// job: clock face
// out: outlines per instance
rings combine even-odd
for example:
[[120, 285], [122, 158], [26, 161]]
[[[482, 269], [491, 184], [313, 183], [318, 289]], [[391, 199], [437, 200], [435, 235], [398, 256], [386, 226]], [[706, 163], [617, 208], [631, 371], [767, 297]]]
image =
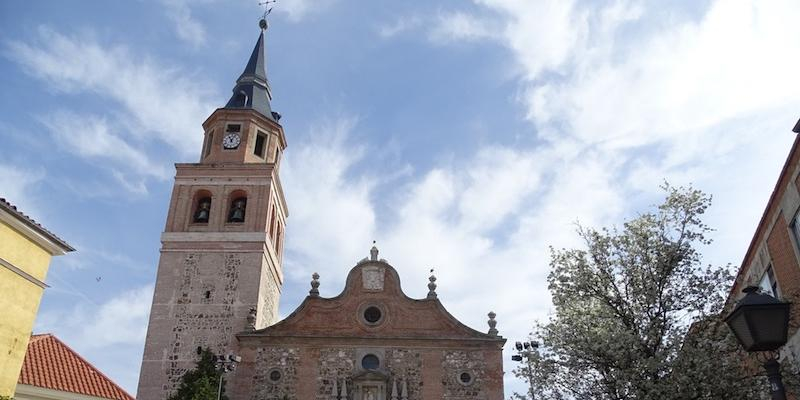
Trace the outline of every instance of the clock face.
[[223, 147], [227, 149], [234, 149], [238, 147], [240, 143], [241, 140], [239, 135], [238, 134], [230, 133], [232, 134], [227, 134], [223, 139]]

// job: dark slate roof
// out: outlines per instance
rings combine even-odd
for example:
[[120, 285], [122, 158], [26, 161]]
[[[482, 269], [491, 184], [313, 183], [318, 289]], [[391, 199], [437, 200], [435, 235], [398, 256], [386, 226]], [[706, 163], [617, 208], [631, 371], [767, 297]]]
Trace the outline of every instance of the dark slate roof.
[[44, 236], [50, 240], [59, 247], [61, 247], [63, 251], [68, 252], [74, 251], [75, 249], [37, 222], [17, 209], [18, 208], [4, 198], [0, 198], [0, 209], [5, 211], [15, 216], [19, 220]]
[[272, 112], [270, 102], [272, 98], [268, 81], [266, 75], [265, 60], [264, 31], [262, 30], [248, 62], [244, 70], [238, 79], [234, 88], [232, 95], [225, 108], [248, 108], [259, 112], [267, 118], [276, 121]]

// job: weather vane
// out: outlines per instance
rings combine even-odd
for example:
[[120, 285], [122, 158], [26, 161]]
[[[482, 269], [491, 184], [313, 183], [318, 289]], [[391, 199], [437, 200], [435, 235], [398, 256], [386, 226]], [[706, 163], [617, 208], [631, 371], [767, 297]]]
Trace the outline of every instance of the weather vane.
[[264, 6], [265, 10], [262, 16], [261, 22], [262, 29], [266, 29], [266, 19], [267, 17], [271, 12], [274, 6], [269, 5], [277, 3], [277, 0], [266, 0], [258, 3], [260, 6]]

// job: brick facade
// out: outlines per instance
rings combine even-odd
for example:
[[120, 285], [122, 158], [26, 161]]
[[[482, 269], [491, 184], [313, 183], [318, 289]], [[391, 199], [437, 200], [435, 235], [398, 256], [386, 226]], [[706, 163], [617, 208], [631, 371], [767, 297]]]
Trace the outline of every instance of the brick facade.
[[[332, 298], [322, 298], [312, 292], [291, 315], [279, 323], [259, 330], [237, 334], [239, 352], [243, 359], [237, 370], [227, 376], [231, 400], [282, 399], [284, 395], [291, 399], [335, 400], [346, 394], [348, 399], [368, 399], [368, 390], [375, 390], [374, 400], [390, 400], [394, 391], [398, 399], [425, 400], [499, 400], [503, 399], [502, 337], [473, 330], [454, 319], [444, 308], [434, 293], [423, 299], [410, 299], [402, 292], [397, 271], [385, 261], [364, 259], [350, 271], [345, 288], [341, 294]], [[381, 311], [377, 321], [369, 322], [365, 316], [371, 306]], [[362, 364], [365, 357], [375, 357], [377, 364], [367, 367]], [[269, 376], [274, 371], [278, 371], [278, 375]]]
[[[250, 110], [231, 110], [219, 109], [205, 122], [206, 144], [210, 149], [197, 164], [176, 164], [176, 175], [164, 233], [161, 238], [162, 245], [141, 370], [137, 398], [141, 400], [162, 400], [176, 387], [185, 371], [194, 366], [199, 348], [209, 348], [220, 355], [237, 351], [236, 333], [251, 328], [262, 328], [276, 322], [283, 277], [281, 262], [281, 235], [288, 213], [278, 174], [278, 162], [285, 145], [282, 127]], [[242, 141], [237, 149], [222, 149], [220, 130], [233, 122], [241, 127]], [[252, 158], [252, 143], [257, 135], [269, 133], [266, 145], [272, 156], [261, 159]], [[246, 198], [243, 221], [231, 221], [230, 216], [236, 199]], [[210, 202], [206, 219], [196, 221], [202, 199]], [[255, 319], [250, 322], [251, 310], [255, 310]]]
[[[777, 289], [776, 297], [800, 305], [800, 292], [800, 238], [793, 232], [800, 210], [800, 134], [793, 145], [746, 253], [726, 304], [725, 314], [734, 309], [736, 301], [743, 297], [742, 289], [751, 285], [758, 285], [764, 280], [769, 281], [769, 268], [773, 272]], [[788, 344], [781, 349], [781, 359], [800, 366], [800, 307], [792, 306]]]

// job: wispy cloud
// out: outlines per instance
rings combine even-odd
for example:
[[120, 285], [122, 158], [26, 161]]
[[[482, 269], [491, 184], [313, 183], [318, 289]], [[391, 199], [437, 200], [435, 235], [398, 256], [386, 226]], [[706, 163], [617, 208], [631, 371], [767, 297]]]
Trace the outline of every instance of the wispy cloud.
[[202, 121], [214, 108], [210, 99], [212, 92], [207, 82], [184, 70], [132, 54], [123, 46], [105, 46], [92, 37], [69, 36], [42, 26], [39, 30], [39, 37], [28, 42], [14, 41], [7, 44], [8, 55], [29, 73], [56, 89], [71, 93], [87, 93], [112, 101], [133, 128], [126, 131], [126, 135], [160, 141], [168, 144], [183, 157], [193, 156], [201, 141], [202, 137], [197, 121]]
[[[80, 115], [67, 111], [58, 111], [42, 118], [42, 122], [48, 129], [59, 144], [68, 151], [82, 158], [101, 161], [105, 165], [109, 162], [119, 168], [130, 169], [142, 175], [165, 179], [170, 176], [165, 165], [151, 161], [145, 151], [134, 147], [119, 135], [112, 133], [112, 129], [109, 123], [105, 118], [88, 115]], [[121, 128], [117, 128], [117, 132], [123, 132]]]
[[95, 268], [102, 265], [113, 265], [116, 269], [123, 268], [130, 270], [141, 270], [149, 268], [123, 254], [116, 252], [93, 247], [82, 243], [73, 243], [73, 245], [78, 251], [58, 260], [72, 270], [78, 270], [90, 268]]
[[146, 285], [141, 287], [122, 292], [117, 296], [99, 304], [95, 304], [89, 301], [81, 301], [70, 309], [62, 309], [52, 312], [40, 313], [37, 319], [35, 328], [37, 332], [52, 332], [103, 371], [114, 377], [117, 382], [128, 388], [135, 388], [141, 360], [141, 351], [143, 347], [153, 290], [153, 285]]
[[174, 24], [175, 31], [179, 38], [195, 47], [199, 47], [205, 44], [206, 40], [206, 32], [204, 26], [197, 20], [193, 17], [189, 0], [161, 0], [165, 7], [166, 14]]
[[[189, 72], [133, 54], [124, 46], [104, 45], [92, 37], [69, 36], [42, 26], [39, 30], [39, 37], [28, 41], [14, 41], [6, 43], [6, 55], [19, 64], [23, 70], [59, 92], [107, 101], [106, 115], [80, 113], [64, 107], [48, 113], [42, 111], [38, 118], [48, 129], [62, 149], [102, 169], [107, 179], [112, 179], [129, 193], [144, 195], [148, 194], [147, 181], [151, 179], [164, 180], [170, 176], [170, 162], [178, 155], [179, 159], [193, 157], [200, 146], [202, 136], [198, 125], [212, 110], [209, 85]], [[171, 153], [169, 161], [164, 158], [165, 152], [150, 152], [159, 142], [168, 145]], [[102, 185], [96, 189], [96, 195], [108, 195], [107, 187]], [[81, 183], [82, 190], [87, 188], [86, 183]]]
[[382, 36], [389, 38], [418, 29], [437, 44], [483, 41], [507, 48], [517, 64], [521, 97], [517, 105], [525, 109], [537, 146], [512, 148], [497, 146], [479, 151], [466, 160], [440, 165], [414, 178], [396, 193], [395, 223], [374, 228], [385, 257], [401, 268], [407, 292], [424, 297], [426, 268], [436, 266], [442, 300], [456, 316], [478, 328], [484, 328], [487, 307], [497, 312], [502, 335], [523, 338], [535, 320], [546, 319], [550, 305], [545, 278], [548, 272], [548, 246], [578, 246], [574, 222], [595, 226], [616, 224], [660, 200], [658, 186], [665, 178], [676, 184], [693, 184], [713, 194], [717, 202], [708, 215], [708, 222], [718, 229], [718, 242], [704, 250], [708, 262], [722, 265], [741, 257], [793, 136], [788, 132], [800, 107], [800, 74], [800, 47], [790, 21], [800, 15], [800, 5], [791, 2], [715, 1], [693, 18], [671, 14], [668, 24], [663, 23], [663, 11], [632, 0], [577, 5], [571, 1], [475, 0], [487, 13], [461, 11], [441, 12], [433, 24], [387, 25]]
[[[291, 225], [288, 229], [286, 244], [289, 253], [294, 255], [287, 258], [287, 271], [310, 274], [310, 270], [326, 270], [348, 264], [362, 252], [364, 245], [373, 239], [375, 213], [369, 197], [375, 186], [373, 181], [367, 176], [352, 177], [352, 167], [363, 159], [365, 152], [364, 147], [350, 140], [350, 134], [357, 122], [353, 117], [344, 117], [336, 119], [330, 119], [310, 128], [312, 140], [288, 153], [282, 169], [282, 181], [286, 183], [286, 196], [291, 208]], [[342, 235], [343, 228], [348, 232]]]
[[40, 214], [39, 207], [33, 200], [36, 197], [31, 194], [33, 189], [45, 176], [45, 170], [41, 168], [33, 169], [28, 169], [15, 165], [9, 165], [4, 163], [0, 163], [0, 197], [4, 198], [11, 203], [19, 207], [20, 211], [34, 218]]
[[280, 0], [278, 4], [274, 7], [275, 12], [280, 12], [287, 13], [290, 19], [294, 21], [298, 21], [313, 14], [321, 12], [338, 2], [340, 0]]
[[499, 22], [494, 19], [483, 17], [479, 17], [465, 12], [457, 11], [453, 12], [441, 13], [432, 21], [431, 28], [428, 34], [431, 40], [438, 43], [450, 43], [466, 41], [473, 41], [499, 38], [501, 34]]
[[[590, 224], [604, 223], [620, 214], [622, 202], [615, 183], [617, 163], [596, 153], [574, 153], [555, 148], [521, 149], [499, 146], [483, 148], [465, 160], [442, 162], [432, 169], [410, 177], [400, 184], [372, 179], [381, 170], [355, 168], [363, 163], [372, 163], [371, 149], [354, 145], [351, 138], [357, 127], [349, 118], [318, 126], [325, 135], [312, 135], [308, 142], [295, 144], [294, 151], [287, 159], [282, 175], [292, 213], [287, 244], [286, 270], [291, 271], [290, 280], [304, 282], [313, 270], [322, 274], [324, 295], [333, 296], [341, 289], [347, 268], [366, 255], [372, 239], [377, 239], [381, 254], [400, 270], [406, 292], [415, 297], [425, 297], [428, 269], [434, 267], [439, 278], [441, 298], [454, 314], [477, 329], [484, 329], [487, 311], [493, 310], [500, 313], [504, 331], [522, 336], [530, 327], [535, 315], [545, 315], [549, 307], [549, 297], [546, 288], [548, 245], [567, 246], [576, 245], [575, 220]], [[502, 295], [503, 288], [521, 288], [516, 296]], [[382, 225], [375, 223], [378, 212], [389, 213], [381, 216]]]
[[395, 21], [378, 26], [378, 34], [384, 38], [391, 38], [406, 32], [415, 30], [421, 26], [424, 22], [423, 18], [419, 16], [400, 16]]

